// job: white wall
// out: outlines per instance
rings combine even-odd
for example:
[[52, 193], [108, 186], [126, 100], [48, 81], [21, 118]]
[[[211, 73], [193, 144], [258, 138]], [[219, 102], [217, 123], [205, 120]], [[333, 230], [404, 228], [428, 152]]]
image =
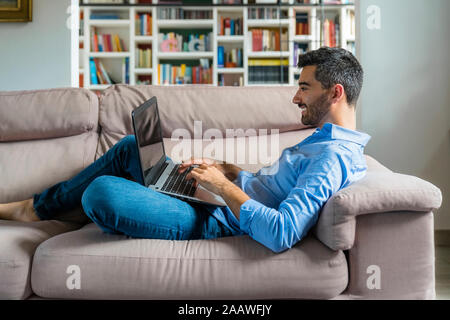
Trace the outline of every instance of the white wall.
[[71, 0], [34, 0], [33, 5], [33, 21], [26, 23], [0, 23], [0, 90], [22, 90], [61, 87], [67, 87], [71, 85], [71, 32], [66, 26], [66, 21], [70, 15], [66, 12], [70, 4]]
[[[435, 213], [435, 229], [450, 229], [450, 63], [449, 59], [450, 47], [450, 18], [450, 0], [360, 0], [359, 12], [359, 50], [358, 55], [365, 71], [365, 82], [359, 103], [358, 128], [373, 136], [366, 148], [366, 153], [373, 156], [385, 165], [396, 172], [414, 175], [429, 181], [439, 187], [443, 193], [443, 206]], [[366, 24], [368, 16], [367, 9], [371, 5], [378, 5], [381, 10], [381, 30], [369, 30]]]

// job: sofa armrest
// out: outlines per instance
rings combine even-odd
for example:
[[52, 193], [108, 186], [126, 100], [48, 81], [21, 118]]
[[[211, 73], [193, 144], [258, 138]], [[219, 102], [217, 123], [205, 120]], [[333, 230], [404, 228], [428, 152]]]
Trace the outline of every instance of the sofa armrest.
[[347, 250], [353, 246], [355, 237], [356, 217], [367, 214], [376, 213], [404, 211], [429, 212], [440, 207], [442, 202], [441, 190], [432, 184], [417, 177], [386, 171], [369, 171], [364, 178], [341, 190], [332, 196], [322, 209], [318, 222], [313, 231], [317, 238], [333, 250]]

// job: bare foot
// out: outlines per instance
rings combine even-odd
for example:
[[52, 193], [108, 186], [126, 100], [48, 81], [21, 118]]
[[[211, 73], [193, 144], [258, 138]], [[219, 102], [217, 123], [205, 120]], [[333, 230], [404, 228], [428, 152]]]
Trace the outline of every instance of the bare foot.
[[0, 219], [19, 221], [25, 222], [40, 221], [39, 217], [36, 214], [33, 205], [33, 199], [29, 199], [21, 201], [4, 204], [0, 204]]

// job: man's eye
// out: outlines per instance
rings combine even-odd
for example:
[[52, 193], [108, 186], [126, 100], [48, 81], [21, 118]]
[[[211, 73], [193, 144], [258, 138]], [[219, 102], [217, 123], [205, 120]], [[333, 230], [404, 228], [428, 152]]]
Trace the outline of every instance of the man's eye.
[[308, 89], [304, 87], [299, 88], [303, 91], [306, 91]]

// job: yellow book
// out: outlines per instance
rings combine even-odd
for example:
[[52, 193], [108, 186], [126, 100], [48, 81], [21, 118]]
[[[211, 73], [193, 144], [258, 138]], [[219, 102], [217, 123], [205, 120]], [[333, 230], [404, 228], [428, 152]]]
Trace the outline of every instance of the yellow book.
[[152, 55], [151, 50], [149, 47], [147, 50], [147, 62], [146, 66], [147, 68], [151, 68], [152, 66]]
[[186, 68], [186, 65], [185, 64], [181, 64], [181, 77], [184, 77]]
[[158, 84], [161, 84], [161, 64], [158, 64]]
[[120, 42], [119, 38], [117, 34], [115, 34], [114, 37], [114, 41], [116, 45], [117, 51], [121, 52], [122, 50], [120, 43]]
[[272, 66], [289, 65], [289, 61], [286, 59], [281, 60], [279, 59], [249, 59], [248, 61], [248, 65], [251, 66]]

